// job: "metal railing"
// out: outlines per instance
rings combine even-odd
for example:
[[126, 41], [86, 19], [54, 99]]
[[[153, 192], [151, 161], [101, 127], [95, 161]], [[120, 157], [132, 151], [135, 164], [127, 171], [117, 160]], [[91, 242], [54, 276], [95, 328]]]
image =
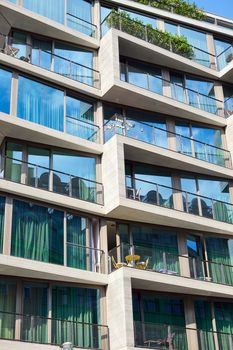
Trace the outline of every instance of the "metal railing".
[[153, 145], [172, 150], [169, 146], [169, 137], [176, 137], [176, 152], [202, 160], [206, 161], [210, 163], [229, 168], [232, 168], [232, 165], [230, 152], [222, 148], [179, 134], [161, 128], [148, 123], [131, 119], [127, 119], [122, 116], [117, 114], [108, 120], [104, 125], [104, 140], [107, 141], [116, 134], [128, 137], [148, 143]]
[[226, 98], [224, 102], [224, 109], [225, 117], [227, 118], [231, 116], [232, 114], [233, 116], [233, 96], [229, 96], [231, 97]]
[[173, 324], [155, 323], [144, 322], [138, 321], [134, 321], [134, 326], [135, 346], [140, 347], [165, 350], [165, 349], [174, 350], [190, 350], [198, 347], [199, 350], [212, 350], [216, 349], [229, 350], [233, 350], [233, 334], [231, 333], [218, 332], [192, 328], [187, 328]]
[[[196, 215], [215, 220], [231, 224], [233, 224], [233, 206], [231, 203], [200, 195], [175, 188], [159, 184], [129, 176], [126, 176], [126, 198], [132, 199], [140, 201], [144, 203], [151, 204], [167, 208], [186, 212], [190, 214]], [[182, 209], [176, 205], [173, 196], [175, 194], [180, 194], [180, 200], [182, 207]], [[129, 186], [128, 183], [134, 184]]]
[[233, 57], [233, 48], [232, 44], [229, 44], [229, 47], [228, 47], [224, 50], [216, 57], [217, 61], [218, 69], [221, 70], [227, 66], [231, 61], [232, 63]]
[[[150, 246], [149, 241], [147, 245], [133, 245], [126, 243], [122, 243], [118, 246], [110, 250], [108, 254], [109, 258], [108, 264], [109, 266], [109, 273], [124, 266], [131, 268], [135, 268], [154, 272], [194, 279], [221, 284], [233, 286], [233, 266], [228, 264], [215, 262], [210, 260], [206, 260], [198, 256], [189, 256], [180, 255], [177, 253], [172, 253], [168, 251], [164, 251], [162, 248]], [[127, 261], [127, 256], [137, 257], [138, 260]], [[170, 247], [167, 250], [175, 250]]]
[[37, 188], [53, 192], [86, 201], [103, 205], [103, 187], [102, 183], [91, 180], [67, 173], [21, 160], [12, 157], [2, 156], [2, 162], [1, 177], [7, 180], [23, 184]]
[[[224, 102], [215, 98], [211, 96], [206, 95], [190, 88], [188, 88], [182, 85], [163, 78], [157, 75], [148, 72], [143, 69], [139, 66], [136, 66], [126, 62], [127, 72], [125, 75], [126, 80], [122, 79], [122, 80], [134, 85], [153, 92], [166, 97], [193, 107], [224, 118]], [[145, 79], [139, 84], [131, 81], [128, 73], [131, 67], [137, 71], [138, 73], [143, 74]], [[163, 87], [165, 85], [169, 85], [171, 89], [171, 96], [164, 94]], [[121, 73], [125, 74], [122, 72], [123, 66], [121, 64]]]
[[97, 38], [98, 32], [97, 26], [94, 24], [75, 15], [68, 12], [67, 11], [66, 16], [67, 26], [71, 28], [81, 32], [87, 35], [92, 37]]
[[[0, 38], [4, 39], [0, 42], [0, 52], [4, 53], [9, 56], [19, 59], [23, 61], [50, 71], [71, 79], [96, 88], [100, 90], [100, 75], [99, 71], [89, 67], [82, 64], [53, 53], [49, 51], [41, 49], [38, 45], [30, 45], [25, 43], [21, 41], [16, 38], [4, 35], [5, 34], [0, 33]], [[37, 42], [40, 40], [36, 40]]]
[[[171, 41], [169, 45], [162, 40], [162, 38], [156, 38], [153, 34], [153, 28], [148, 28], [148, 26], [144, 24], [138, 22], [133, 19], [123, 17], [120, 13], [111, 13], [111, 11], [101, 23], [101, 36], [103, 37], [109, 29], [113, 28], [134, 36], [147, 42], [155, 45], [187, 58], [198, 63], [207, 67], [212, 67], [213, 63], [211, 62], [210, 57], [212, 55], [214, 63], [214, 69], [216, 66], [216, 56], [202, 49], [196, 47], [190, 44], [187, 45], [192, 49], [193, 53], [192, 55], [187, 55], [187, 53], [183, 53], [177, 49], [175, 45], [173, 45]], [[134, 29], [136, 23], [137, 29]]]
[[99, 126], [87, 121], [87, 120], [83, 119], [79, 119], [71, 116], [66, 115], [65, 119], [66, 129], [65, 129], [68, 134], [93, 142], [98, 143], [100, 143]]
[[66, 320], [66, 319], [51, 318], [35, 315], [31, 315], [1, 311], [0, 312], [0, 316], [1, 320], [0, 325], [0, 339], [17, 340], [26, 342], [46, 344], [59, 345], [59, 346], [65, 342], [71, 342], [75, 347], [106, 350], [109, 350], [109, 336], [108, 327], [105, 325], [97, 324]]

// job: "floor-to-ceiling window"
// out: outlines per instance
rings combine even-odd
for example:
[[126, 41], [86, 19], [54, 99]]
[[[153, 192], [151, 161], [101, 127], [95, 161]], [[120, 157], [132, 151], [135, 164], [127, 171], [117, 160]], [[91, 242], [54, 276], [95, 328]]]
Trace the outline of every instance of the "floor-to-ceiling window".
[[15, 323], [16, 317], [15, 313], [16, 309], [16, 283], [15, 283], [11, 281], [6, 278], [5, 277], [3, 281], [1, 278], [0, 285], [0, 336], [1, 338], [10, 339], [14, 339], [15, 333]]
[[184, 304], [182, 299], [174, 297], [158, 295], [150, 293], [133, 291], [133, 310], [135, 337], [135, 342], [137, 346], [144, 346], [152, 344], [155, 344], [160, 341], [164, 346], [173, 346], [181, 350], [187, 350], [187, 342], [185, 326]]
[[17, 116], [20, 118], [55, 129], [60, 131], [64, 131], [64, 91], [55, 88], [27, 78], [20, 75], [18, 85], [18, 95]]
[[224, 67], [232, 61], [233, 57], [233, 48], [231, 42], [220, 39], [215, 38], [214, 41], [218, 67], [219, 70], [223, 69]]
[[65, 4], [64, 0], [49, 0], [45, 1], [37, 0], [23, 0], [23, 6], [28, 9], [41, 15], [51, 19], [60, 23], [64, 24], [64, 15], [65, 7], [64, 9]]
[[64, 264], [63, 255], [64, 257], [63, 248], [64, 241], [63, 234], [64, 236], [63, 227], [64, 213], [61, 211], [18, 200], [13, 200], [12, 228], [11, 251], [12, 255], [24, 258], [59, 264]]
[[0, 112], [10, 114], [10, 109], [11, 91], [12, 74], [11, 72], [4, 69], [0, 68]]

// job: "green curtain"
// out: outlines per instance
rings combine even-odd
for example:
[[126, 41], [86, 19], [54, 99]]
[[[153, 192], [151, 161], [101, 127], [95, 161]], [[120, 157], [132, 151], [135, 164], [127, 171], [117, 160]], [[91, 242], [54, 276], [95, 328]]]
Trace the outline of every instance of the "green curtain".
[[[7, 142], [6, 147], [6, 156], [10, 158], [5, 159], [5, 178], [8, 180], [13, 181], [21, 184], [22, 161], [21, 163], [23, 156], [23, 148], [21, 144], [11, 143], [13, 142]], [[13, 159], [9, 159], [11, 158], [15, 158]]]
[[208, 237], [206, 240], [207, 256], [208, 254], [209, 266], [210, 274], [214, 282], [227, 284], [229, 285], [233, 285], [233, 265], [233, 252], [230, 247], [232, 244], [233, 240], [229, 239], [222, 238]]
[[149, 256], [149, 263], [148, 267], [154, 270], [161, 272], [166, 272], [175, 273], [179, 274], [179, 264], [178, 251], [177, 238], [176, 233], [156, 228], [152, 226], [142, 226], [136, 225], [132, 227], [133, 238], [133, 242], [135, 246], [135, 254], [139, 254], [142, 260], [146, 260]]
[[87, 223], [87, 219], [82, 217], [69, 214], [67, 214], [67, 266], [87, 270], [87, 261], [91, 259], [91, 253], [90, 249], [86, 248], [86, 237]]
[[0, 253], [4, 252], [3, 251], [3, 247], [4, 231], [4, 226], [5, 210], [5, 197], [1, 197], [0, 195]]
[[24, 295], [23, 312], [24, 316], [22, 322], [22, 332], [21, 339], [25, 341], [33, 342], [46, 343], [48, 342], [48, 291], [48, 286], [44, 284], [39, 284], [25, 283], [24, 288]]
[[232, 350], [233, 344], [233, 303], [227, 302], [215, 302], [214, 304], [215, 316], [216, 321], [217, 331], [223, 333], [218, 333], [218, 336], [219, 350]]
[[232, 207], [230, 203], [229, 205], [221, 202], [217, 202], [217, 201], [213, 203], [213, 207], [214, 217], [215, 219], [220, 221], [229, 223], [233, 223], [233, 216]]
[[213, 331], [212, 326], [211, 305], [211, 303], [203, 300], [196, 300], [194, 304], [195, 308], [196, 324], [197, 324], [199, 345], [201, 349], [215, 350], [214, 339], [212, 331]]
[[13, 203], [12, 237], [11, 250], [12, 255], [29, 259], [59, 264], [63, 264], [63, 225], [64, 213], [60, 211], [28, 203], [22, 201], [14, 200]]
[[16, 284], [13, 282], [3, 281], [5, 282], [0, 282], [0, 337], [6, 339], [14, 339], [15, 333], [15, 323], [16, 317], [14, 313], [16, 312]]
[[72, 342], [76, 346], [89, 348], [101, 348], [100, 339], [100, 329], [96, 326], [91, 325], [99, 323], [99, 302], [100, 298], [99, 294], [99, 290], [95, 289], [55, 286], [52, 291], [52, 343], [57, 344], [61, 344], [68, 341]]
[[[176, 298], [167, 298], [154, 295], [139, 293], [136, 296], [134, 292], [133, 303], [134, 301], [134, 320], [137, 321], [143, 319], [145, 323], [141, 328], [140, 334], [136, 334], [136, 339], [141, 343], [136, 345], [145, 346], [148, 340], [157, 340], [166, 339], [169, 333], [174, 335], [173, 343], [174, 342], [175, 349], [184, 350], [188, 350], [185, 326], [185, 318], [183, 300]], [[139, 331], [139, 327], [135, 327], [135, 332]], [[143, 311], [143, 317], [140, 315]], [[166, 349], [165, 345], [163, 348]]]

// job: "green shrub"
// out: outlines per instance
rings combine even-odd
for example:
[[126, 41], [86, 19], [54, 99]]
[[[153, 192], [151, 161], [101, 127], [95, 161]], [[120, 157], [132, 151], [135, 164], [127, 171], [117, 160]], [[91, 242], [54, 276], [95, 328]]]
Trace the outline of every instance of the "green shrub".
[[203, 10], [197, 7], [198, 6], [194, 3], [190, 4], [189, 2], [182, 0], [150, 0], [152, 1], [146, 0], [133, 0], [133, 1], [146, 5], [150, 5], [153, 7], [158, 8], [172, 12], [176, 13], [180, 15], [192, 18], [198, 20], [203, 20], [207, 17], [206, 16]]
[[194, 53], [191, 46], [187, 43], [187, 38], [183, 36], [182, 37], [176, 36], [170, 33], [155, 29], [149, 24], [145, 26], [142, 21], [138, 19], [132, 19], [128, 13], [122, 11], [118, 13], [114, 8], [108, 17], [107, 17], [106, 21], [106, 25], [110, 28], [115, 28], [141, 39], [148, 41], [148, 42], [186, 57], [191, 58]]

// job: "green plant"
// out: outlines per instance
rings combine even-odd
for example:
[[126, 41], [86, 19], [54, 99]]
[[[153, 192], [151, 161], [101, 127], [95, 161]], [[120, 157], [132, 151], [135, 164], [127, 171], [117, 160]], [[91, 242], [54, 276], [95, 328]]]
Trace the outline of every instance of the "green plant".
[[197, 7], [198, 6], [194, 3], [190, 4], [189, 2], [182, 0], [132, 0], [134, 1], [145, 5], [149, 5], [153, 7], [158, 8], [172, 12], [188, 17], [198, 20], [203, 20], [207, 17], [206, 16], [203, 10]]
[[192, 57], [194, 53], [191, 46], [187, 43], [187, 38], [182, 36], [183, 37], [176, 36], [170, 33], [155, 29], [149, 24], [145, 26], [142, 21], [138, 19], [132, 19], [128, 13], [122, 11], [118, 13], [114, 8], [108, 17], [107, 17], [106, 21], [106, 25], [110, 28], [115, 28], [141, 39], [148, 41], [148, 42], [161, 47], [188, 58]]

